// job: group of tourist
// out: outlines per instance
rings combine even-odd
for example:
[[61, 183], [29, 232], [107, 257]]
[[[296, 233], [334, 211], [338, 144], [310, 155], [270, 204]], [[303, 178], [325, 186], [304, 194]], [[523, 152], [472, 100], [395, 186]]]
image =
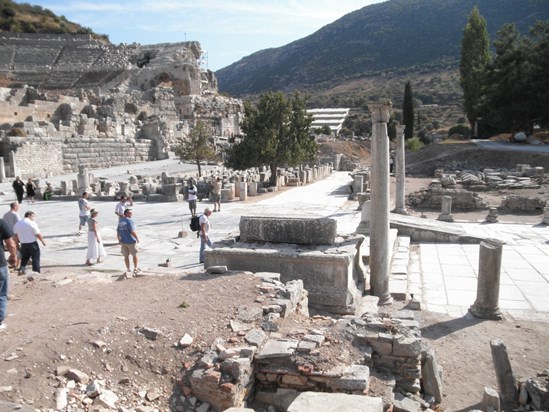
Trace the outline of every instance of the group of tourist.
[[[22, 220], [19, 215], [19, 206], [22, 202], [25, 184], [17, 177], [13, 185], [18, 201], [10, 203], [10, 210], [4, 214], [0, 222], [0, 331], [6, 327], [4, 320], [6, 316], [9, 273], [9, 265], [16, 269], [19, 275], [25, 275], [27, 265], [31, 260], [33, 272], [40, 273], [40, 251], [39, 240], [44, 247], [47, 245], [35, 220], [35, 213], [31, 211], [26, 211]], [[139, 262], [139, 237], [137, 233], [132, 211], [133, 201], [131, 196], [122, 195], [115, 208], [115, 213], [118, 217], [117, 238], [120, 245], [126, 269], [124, 276], [129, 278], [140, 273]], [[101, 263], [106, 255], [105, 249], [100, 235], [98, 218], [99, 212], [90, 206], [88, 193], [84, 192], [78, 200], [79, 216], [79, 226], [77, 234], [82, 236], [83, 230], [87, 225], [88, 237], [87, 241], [86, 266]], [[200, 241], [199, 262], [204, 264], [204, 254], [206, 247], [213, 247], [209, 234], [212, 225], [209, 219], [212, 213], [211, 208], [205, 208], [204, 212], [199, 216], [199, 235]], [[197, 189], [194, 181], [191, 181], [188, 191], [189, 208], [192, 216], [196, 216]], [[214, 200], [214, 211], [220, 211], [220, 198], [221, 182], [219, 176], [212, 181]], [[28, 182], [26, 188], [28, 202], [34, 202], [35, 187], [30, 178], [31, 187]], [[5, 259], [5, 250], [9, 251], [9, 258]], [[133, 271], [130, 269], [133, 262]]]
[[26, 191], [27, 197], [27, 203], [34, 203], [36, 194], [36, 188], [37, 190], [36, 184], [29, 178], [26, 184], [21, 180], [19, 176], [17, 176], [12, 184], [12, 186], [16, 194], [17, 200], [20, 205], [23, 201], [23, 198]]

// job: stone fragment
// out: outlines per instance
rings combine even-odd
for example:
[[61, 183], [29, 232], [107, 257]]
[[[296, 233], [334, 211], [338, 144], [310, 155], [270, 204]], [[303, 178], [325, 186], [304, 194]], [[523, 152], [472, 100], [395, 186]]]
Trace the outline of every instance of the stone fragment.
[[423, 389], [425, 394], [433, 396], [436, 403], [442, 403], [442, 379], [436, 359], [435, 352], [432, 348], [427, 348], [422, 354], [422, 365], [421, 374], [423, 382]]
[[66, 408], [68, 404], [68, 389], [64, 388], [60, 388], [56, 390], [55, 394], [56, 410], [62, 410]]
[[317, 348], [317, 344], [315, 342], [303, 340], [299, 342], [297, 349], [298, 352], [303, 353], [309, 353], [315, 349]]
[[64, 375], [68, 378], [66, 379], [71, 379], [78, 383], [87, 384], [89, 381], [89, 376], [86, 374], [76, 369], [72, 368]]
[[491, 409], [495, 412], [501, 412], [500, 399], [499, 394], [494, 388], [484, 387], [482, 403], [481, 409], [484, 411]]
[[189, 346], [193, 343], [193, 339], [190, 335], [186, 333], [180, 340], [179, 342], [179, 346], [183, 348], [185, 348]]
[[400, 393], [396, 392], [393, 403], [393, 412], [416, 412], [421, 411], [421, 407], [420, 403], [413, 400], [407, 397]]
[[118, 396], [113, 392], [109, 390], [103, 389], [101, 394], [94, 400], [93, 405], [97, 405], [98, 406], [113, 409], [117, 408], [116, 407], [116, 403], [118, 400]]
[[227, 266], [209, 266], [206, 271], [209, 274], [224, 274], [226, 273], [228, 269]]
[[303, 340], [313, 342], [318, 346], [322, 346], [325, 340], [325, 336], [321, 335], [308, 334], [303, 337]]
[[94, 347], [98, 348], [102, 348], [106, 346], [106, 343], [100, 340], [95, 340], [90, 342]]
[[138, 331], [142, 334], [148, 339], [152, 340], [156, 340], [160, 337], [162, 336], [162, 332], [160, 330], [146, 327], [143, 327]]
[[549, 410], [549, 380], [540, 377], [538, 378], [531, 378], [527, 380], [525, 385], [531, 400], [532, 405], [534, 406], [535, 410]]
[[497, 379], [499, 392], [501, 395], [501, 405], [504, 410], [512, 410], [518, 406], [518, 394], [514, 376], [505, 344], [500, 340], [494, 339], [490, 341], [491, 352]]
[[295, 352], [297, 348], [298, 344], [298, 340], [287, 340], [281, 339], [277, 340], [271, 339], [266, 342], [264, 346], [257, 355], [257, 359], [263, 359], [292, 356]]
[[264, 343], [267, 338], [267, 337], [266, 333], [259, 329], [252, 329], [246, 334], [244, 338], [247, 343], [254, 346], [259, 347]]
[[253, 306], [242, 305], [238, 307], [238, 320], [242, 322], [248, 323], [252, 323], [252, 322], [261, 320], [263, 315], [263, 311], [261, 307]]
[[158, 388], [154, 388], [151, 390], [146, 392], [146, 399], [149, 401], [153, 401], [157, 399], [161, 396], [162, 393], [161, 392]]
[[[369, 367], [364, 365], [351, 365], [342, 370], [342, 373], [339, 379], [330, 380], [327, 384], [328, 386], [336, 391], [362, 391], [367, 392], [369, 385]], [[336, 368], [332, 373], [337, 373], [339, 368]]]
[[13, 388], [12, 386], [0, 386], [0, 393], [10, 392], [14, 389]]
[[206, 402], [205, 402], [198, 406], [199, 407], [195, 408], [195, 412], [208, 412], [210, 408], [210, 404]]
[[253, 328], [253, 325], [252, 325], [248, 323], [239, 322], [239, 321], [230, 320], [230, 326], [233, 332], [247, 331]]
[[292, 403], [287, 410], [287, 412], [301, 412], [316, 411], [329, 412], [354, 411], [383, 412], [383, 403], [381, 398], [339, 393], [309, 392], [302, 392]]

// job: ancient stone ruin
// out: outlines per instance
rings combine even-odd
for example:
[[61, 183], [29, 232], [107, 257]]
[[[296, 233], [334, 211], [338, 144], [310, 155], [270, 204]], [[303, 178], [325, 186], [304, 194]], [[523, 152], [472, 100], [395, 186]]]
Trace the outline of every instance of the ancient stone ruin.
[[222, 147], [229, 137], [238, 134], [242, 105], [240, 100], [220, 96], [217, 92], [217, 80], [211, 71], [202, 68], [201, 61], [202, 53], [199, 42], [187, 42], [144, 46], [139, 44], [125, 45], [106, 44], [87, 36], [2, 33], [0, 39], [0, 151], [5, 163], [5, 176], [39, 177], [77, 171], [80, 164], [91, 169], [151, 160], [165, 159], [172, 155], [176, 140], [186, 135], [198, 119], [209, 125], [218, 146]]

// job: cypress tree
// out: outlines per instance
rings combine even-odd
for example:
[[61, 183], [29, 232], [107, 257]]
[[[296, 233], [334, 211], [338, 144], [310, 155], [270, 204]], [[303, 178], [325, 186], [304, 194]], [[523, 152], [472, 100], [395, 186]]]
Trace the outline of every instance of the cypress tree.
[[472, 130], [474, 129], [475, 122], [479, 116], [484, 96], [484, 80], [486, 67], [490, 62], [489, 38], [486, 21], [481, 15], [476, 5], [469, 15], [468, 20], [463, 32], [461, 47], [460, 78], [460, 82], [463, 92], [463, 107], [468, 121]]
[[403, 108], [403, 123], [405, 127], [404, 135], [406, 140], [412, 138], [414, 133], [414, 113], [412, 91], [410, 80], [405, 83], [404, 97]]

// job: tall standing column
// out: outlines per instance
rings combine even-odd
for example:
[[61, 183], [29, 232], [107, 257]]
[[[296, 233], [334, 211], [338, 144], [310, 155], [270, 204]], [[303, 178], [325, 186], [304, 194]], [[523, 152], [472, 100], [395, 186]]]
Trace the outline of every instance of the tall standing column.
[[405, 126], [401, 125], [396, 125], [396, 135], [397, 139], [396, 146], [396, 189], [395, 208], [394, 212], [399, 214], [408, 215], [405, 205], [405, 147], [404, 134]]
[[390, 255], [389, 228], [389, 209], [390, 205], [389, 176], [389, 142], [387, 130], [387, 124], [390, 115], [391, 103], [384, 104], [370, 104], [369, 108], [372, 120], [372, 162], [371, 185], [370, 252], [370, 261], [371, 283], [374, 295], [379, 296], [379, 305], [391, 304], [392, 300], [389, 291]]

